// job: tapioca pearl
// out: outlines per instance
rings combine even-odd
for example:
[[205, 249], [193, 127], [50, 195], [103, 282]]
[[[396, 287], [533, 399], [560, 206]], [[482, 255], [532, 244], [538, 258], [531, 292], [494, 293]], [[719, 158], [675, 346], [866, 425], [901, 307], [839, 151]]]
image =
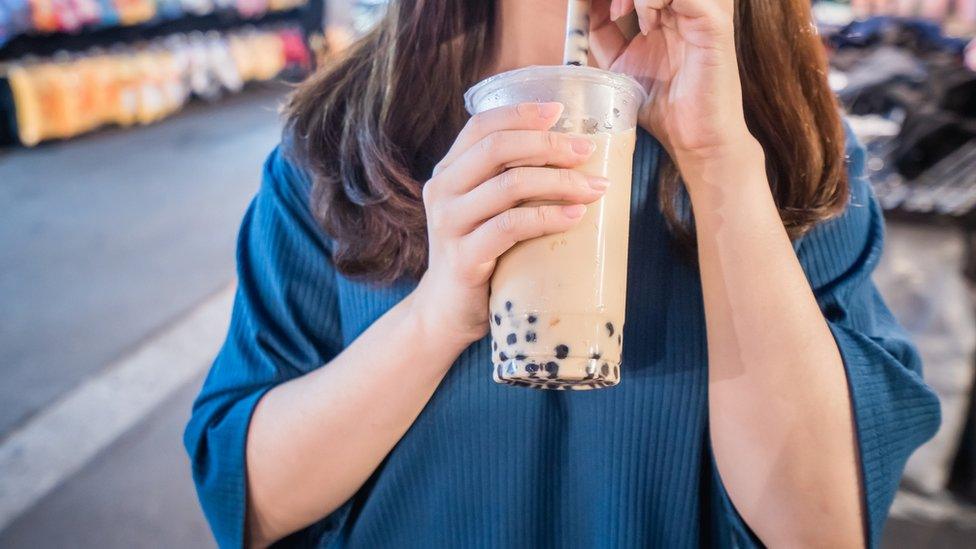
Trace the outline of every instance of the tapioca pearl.
[[513, 303], [510, 301], [506, 301], [504, 305], [506, 311], [511, 311], [513, 306]]
[[497, 351], [498, 350], [498, 346], [497, 341], [496, 342], [493, 338], [492, 343], [492, 349], [493, 351]]
[[613, 326], [613, 322], [607, 322], [606, 326], [607, 330], [607, 333], [610, 334], [610, 337], [613, 337], [613, 333], [614, 331]]
[[550, 361], [545, 364], [545, 370], [550, 374], [555, 376], [558, 372], [559, 368], [559, 364], [554, 361]]
[[501, 325], [501, 316], [497, 314], [493, 314], [493, 319], [496, 325], [499, 326]]
[[592, 353], [590, 358], [594, 360], [599, 360], [601, 357], [601, 353], [597, 352], [593, 352], [595, 353]]
[[569, 352], [569, 346], [562, 344], [556, 346], [554, 350], [556, 358], [560, 359], [564, 359], [568, 356]]
[[533, 324], [537, 322], [538, 319], [537, 316], [531, 314], [527, 316], [527, 321], [529, 324]]
[[503, 351], [499, 353], [499, 358], [501, 362], [503, 362], [507, 361], [509, 357], [508, 356], [508, 355]]
[[519, 353], [521, 354], [516, 354], [514, 358], [517, 360], [522, 361], [524, 361], [527, 357], [526, 355]]
[[515, 363], [513, 362], [509, 362], [506, 370], [509, 375], [515, 375], [517, 371], [517, 368]]
[[537, 372], [539, 370], [539, 366], [537, 364], [533, 363], [527, 363], [525, 367], [526, 372], [533, 373]]
[[525, 334], [525, 341], [529, 343], [533, 343], [537, 341], [537, 336], [536, 332], [532, 331], [527, 331]]
[[517, 339], [517, 334], [513, 333], [508, 334], [508, 335], [506, 340], [508, 345], [514, 345], [517, 343], [518, 337]]
[[601, 374], [604, 376], [608, 376], [610, 371], [610, 368], [608, 363], [604, 362], [602, 365], [601, 370]]
[[622, 346], [622, 334], [618, 334], [617, 338], [618, 344], [618, 346]]
[[497, 364], [495, 369], [496, 371], [496, 378], [500, 379], [503, 377], [502, 372], [502, 366], [501, 364]]

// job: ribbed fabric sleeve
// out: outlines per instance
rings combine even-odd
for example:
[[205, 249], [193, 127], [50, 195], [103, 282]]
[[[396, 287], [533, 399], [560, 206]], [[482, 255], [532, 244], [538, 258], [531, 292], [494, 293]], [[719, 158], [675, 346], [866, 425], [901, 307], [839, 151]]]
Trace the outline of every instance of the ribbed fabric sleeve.
[[342, 346], [341, 331], [335, 289], [335, 281], [325, 241], [309, 212], [307, 179], [285, 160], [277, 148], [265, 163], [261, 187], [245, 215], [238, 239], [238, 285], [229, 333], [195, 403], [184, 437], [200, 501], [220, 547], [243, 547], [246, 495], [245, 443], [252, 410], [268, 389], [329, 362]]
[[[866, 534], [869, 547], [877, 547], [907, 459], [915, 449], [935, 434], [940, 422], [940, 409], [937, 396], [923, 381], [920, 357], [908, 337], [887, 308], [870, 277], [882, 255], [884, 239], [884, 223], [882, 211], [864, 174], [865, 151], [849, 130], [847, 151], [850, 189], [849, 203], [841, 216], [819, 225], [796, 244], [798, 256], [841, 353], [847, 376], [856, 430], [864, 496]], [[738, 545], [755, 545], [755, 538], [735, 512], [725, 495], [725, 507], [736, 526]]]

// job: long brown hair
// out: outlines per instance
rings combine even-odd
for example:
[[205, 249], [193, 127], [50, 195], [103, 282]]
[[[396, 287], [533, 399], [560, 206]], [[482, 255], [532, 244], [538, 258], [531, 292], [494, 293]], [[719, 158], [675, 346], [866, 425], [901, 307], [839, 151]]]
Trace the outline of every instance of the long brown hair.
[[[321, 69], [294, 92], [287, 106], [288, 127], [294, 138], [293, 153], [313, 177], [312, 211], [334, 243], [333, 260], [339, 272], [352, 277], [387, 283], [403, 276], [420, 277], [426, 268], [428, 244], [421, 189], [424, 182], [465, 121], [461, 94], [487, 70], [492, 44], [495, 4], [493, 0], [393, 0], [379, 25], [350, 48], [343, 58]], [[768, 179], [786, 229], [795, 238], [843, 209], [848, 190], [844, 158], [844, 133], [838, 107], [826, 81], [826, 54], [812, 26], [809, 0], [736, 0], [736, 41], [747, 125], [766, 151]], [[664, 162], [659, 197], [662, 210], [679, 240], [691, 240], [692, 231], [681, 209], [681, 182], [673, 164]]]

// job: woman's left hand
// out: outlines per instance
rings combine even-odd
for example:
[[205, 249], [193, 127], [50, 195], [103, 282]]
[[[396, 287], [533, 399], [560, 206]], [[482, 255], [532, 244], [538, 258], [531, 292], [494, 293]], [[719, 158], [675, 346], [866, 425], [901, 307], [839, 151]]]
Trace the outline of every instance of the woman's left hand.
[[[748, 131], [745, 121], [733, 26], [733, 0], [593, 0], [591, 16], [591, 48], [598, 64], [606, 69], [631, 75], [644, 85], [650, 97], [641, 112], [640, 124], [657, 138], [667, 149], [680, 168], [687, 162], [697, 162], [718, 156], [738, 155], [744, 145], [754, 151], [758, 144]], [[613, 21], [636, 10], [642, 32], [629, 40]]]

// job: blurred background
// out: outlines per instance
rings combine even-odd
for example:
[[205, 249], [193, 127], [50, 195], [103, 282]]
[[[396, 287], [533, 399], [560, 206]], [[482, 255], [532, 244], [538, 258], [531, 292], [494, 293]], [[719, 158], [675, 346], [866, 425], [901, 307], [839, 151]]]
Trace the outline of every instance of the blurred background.
[[[280, 137], [278, 107], [292, 84], [339, 53], [383, 12], [385, 0], [0, 0], [0, 376], [0, 547], [211, 547], [213, 543], [196, 501], [180, 437], [193, 397], [226, 331], [234, 283], [234, 244], [239, 221], [259, 182], [262, 161]], [[926, 378], [943, 400], [943, 429], [910, 462], [885, 535], [885, 547], [972, 547], [976, 534], [976, 411], [974, 393], [976, 334], [976, 238], [976, 44], [976, 0], [857, 0], [816, 2], [812, 8], [831, 61], [830, 81], [849, 114], [851, 126], [868, 148], [870, 177], [890, 220], [885, 259], [875, 278], [898, 319], [911, 331], [925, 358]]]

